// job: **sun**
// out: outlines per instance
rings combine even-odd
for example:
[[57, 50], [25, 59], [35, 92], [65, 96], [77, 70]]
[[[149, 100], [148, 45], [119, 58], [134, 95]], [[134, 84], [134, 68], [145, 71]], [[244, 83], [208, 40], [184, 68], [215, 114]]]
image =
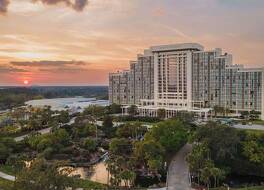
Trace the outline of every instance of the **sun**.
[[29, 84], [29, 81], [28, 80], [24, 80], [23, 82], [25, 85]]

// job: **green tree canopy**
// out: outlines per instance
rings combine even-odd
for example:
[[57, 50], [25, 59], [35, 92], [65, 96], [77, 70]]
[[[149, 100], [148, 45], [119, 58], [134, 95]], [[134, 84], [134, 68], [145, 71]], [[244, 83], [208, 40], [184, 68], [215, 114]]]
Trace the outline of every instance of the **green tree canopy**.
[[103, 116], [105, 114], [105, 110], [104, 107], [96, 105], [90, 105], [89, 107], [85, 108], [84, 112], [82, 113], [85, 115], [90, 115], [94, 117], [95, 119], [99, 119], [98, 118]]
[[152, 140], [160, 143], [164, 148], [167, 153], [171, 153], [176, 152], [187, 142], [188, 134], [188, 125], [183, 122], [179, 120], [167, 120], [157, 124], [157, 126], [154, 126], [150, 131], [146, 133], [145, 138], [148, 142], [148, 140]]
[[128, 142], [130, 141], [124, 138], [115, 138], [113, 139], [112, 139], [110, 144], [109, 146], [109, 150], [110, 150], [112, 154], [121, 155], [125, 155], [130, 154], [132, 150], [132, 146], [130, 142]]
[[97, 143], [96, 142], [96, 141], [90, 138], [86, 138], [84, 141], [83, 146], [85, 149], [92, 152], [96, 150]]
[[152, 140], [143, 140], [145, 141], [140, 141], [135, 143], [134, 146], [134, 156], [138, 163], [144, 164], [144, 163], [148, 166], [151, 171], [156, 171], [162, 168], [164, 160], [165, 152], [164, 148], [163, 148], [159, 142]]
[[128, 138], [137, 139], [142, 136], [144, 135], [147, 130], [145, 126], [142, 126], [142, 124], [138, 122], [135, 122], [131, 123], [127, 123], [122, 126], [118, 127], [117, 131], [116, 132], [117, 136], [120, 137], [124, 137]]
[[14, 184], [14, 189], [17, 190], [51, 190], [64, 190], [69, 187], [75, 187], [75, 183], [73, 178], [68, 177], [68, 175], [70, 171], [65, 168], [66, 169], [58, 169], [60, 168], [62, 164], [60, 163], [49, 164], [43, 159], [37, 159], [32, 162], [30, 167], [24, 167], [18, 174]]

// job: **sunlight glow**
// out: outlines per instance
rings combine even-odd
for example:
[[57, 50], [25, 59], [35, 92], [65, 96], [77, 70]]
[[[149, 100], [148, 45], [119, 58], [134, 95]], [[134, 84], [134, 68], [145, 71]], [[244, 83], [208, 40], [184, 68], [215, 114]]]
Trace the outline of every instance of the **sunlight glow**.
[[28, 80], [24, 80], [23, 82], [25, 85], [29, 84], [29, 81]]

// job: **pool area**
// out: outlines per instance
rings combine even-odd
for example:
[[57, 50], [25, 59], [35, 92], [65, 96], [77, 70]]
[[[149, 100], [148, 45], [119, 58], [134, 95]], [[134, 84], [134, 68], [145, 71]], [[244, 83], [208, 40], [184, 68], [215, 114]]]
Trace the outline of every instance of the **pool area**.
[[107, 106], [109, 105], [109, 101], [107, 100], [98, 100], [95, 98], [94, 98], [74, 97], [72, 98], [62, 98], [46, 99], [32, 100], [25, 102], [26, 105], [34, 107], [40, 107], [49, 106], [52, 108], [50, 109], [55, 111], [55, 110], [59, 111], [64, 110], [68, 110], [71, 112], [81, 112], [87, 107], [91, 105]]

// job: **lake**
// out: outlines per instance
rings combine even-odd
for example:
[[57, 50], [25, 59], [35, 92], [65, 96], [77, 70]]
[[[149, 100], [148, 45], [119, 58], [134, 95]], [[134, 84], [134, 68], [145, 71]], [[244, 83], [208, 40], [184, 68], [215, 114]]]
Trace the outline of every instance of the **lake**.
[[55, 110], [59, 111], [64, 110], [68, 110], [73, 113], [78, 112], [82, 112], [84, 109], [85, 108], [91, 105], [107, 106], [109, 105], [109, 101], [107, 100], [98, 100], [95, 98], [94, 98], [74, 97], [72, 98], [62, 98], [46, 99], [32, 100], [25, 102], [26, 105], [34, 107], [40, 107], [49, 106], [52, 108], [50, 109], [55, 111]]

